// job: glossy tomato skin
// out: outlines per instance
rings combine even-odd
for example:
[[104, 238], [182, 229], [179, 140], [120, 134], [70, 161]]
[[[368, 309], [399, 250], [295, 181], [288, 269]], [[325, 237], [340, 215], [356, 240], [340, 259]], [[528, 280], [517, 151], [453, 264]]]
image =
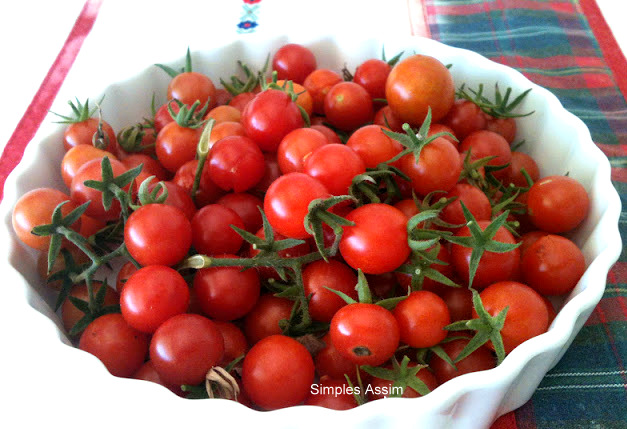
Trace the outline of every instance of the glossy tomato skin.
[[372, 120], [374, 114], [372, 101], [370, 96], [366, 90], [361, 86], [353, 82], [340, 82], [332, 87], [325, 97], [324, 106], [324, 113], [329, 123], [338, 128], [345, 131], [351, 131]]
[[249, 232], [254, 233], [262, 227], [262, 218], [260, 210], [263, 208], [263, 202], [257, 197], [248, 193], [228, 193], [215, 202], [228, 208], [229, 208], [239, 215], [245, 227], [245, 230]]
[[321, 182], [332, 195], [346, 195], [354, 177], [360, 174], [365, 173], [366, 167], [360, 156], [352, 149], [349, 146], [341, 144], [327, 144], [319, 147], [311, 153], [303, 163], [303, 172]]
[[471, 160], [474, 161], [491, 156], [496, 156], [486, 165], [493, 166], [497, 166], [508, 165], [503, 169], [491, 173], [499, 180], [506, 181], [511, 173], [511, 161], [512, 157], [510, 145], [501, 135], [488, 130], [480, 130], [472, 133], [462, 140], [460, 147], [460, 152], [466, 152], [470, 151], [471, 155]]
[[235, 96], [229, 101], [228, 105], [236, 108], [243, 112], [247, 104], [255, 98], [256, 94], [255, 92], [245, 92], [239, 94]]
[[136, 272], [139, 268], [135, 266], [132, 262], [129, 261], [122, 265], [116, 276], [116, 286], [115, 290], [119, 295], [121, 293], [126, 283], [132, 274]]
[[525, 187], [529, 186], [522, 172], [523, 167], [529, 175], [533, 183], [539, 180], [540, 176], [539, 168], [534, 160], [528, 155], [522, 152], [512, 151], [511, 170], [511, 174], [509, 181], [515, 185], [521, 187]]
[[[102, 181], [102, 176], [101, 159], [92, 159], [81, 166], [74, 177], [70, 187], [70, 194], [72, 201], [79, 205], [91, 201], [85, 213], [86, 214], [100, 220], [106, 221], [118, 219], [121, 209], [118, 200], [114, 199], [109, 210], [105, 210], [102, 201], [102, 193], [95, 189], [86, 186], [84, 182], [88, 180], [93, 180]], [[109, 159], [113, 172], [113, 176], [116, 177], [127, 171], [126, 167], [120, 162], [113, 159]], [[127, 186], [124, 190], [128, 190]]]
[[581, 250], [570, 240], [561, 236], [550, 234], [539, 238], [524, 252], [521, 262], [521, 270], [526, 283], [542, 295], [563, 295], [573, 290], [579, 280], [586, 270], [585, 258]]
[[[524, 284], [511, 281], [493, 283], [480, 293], [481, 300], [487, 312], [494, 317], [508, 306], [508, 309], [503, 327], [500, 331], [506, 353], [510, 353], [515, 348], [523, 342], [547, 331], [549, 322], [549, 314], [543, 299], [536, 291]], [[477, 312], [473, 310], [473, 318], [478, 318]]]
[[142, 164], [142, 168], [140, 173], [135, 180], [138, 186], [150, 176], [156, 176], [156, 180], [168, 180], [169, 174], [161, 165], [157, 160], [148, 155], [141, 153], [133, 153], [125, 156], [121, 161], [124, 166], [129, 170]]
[[151, 338], [149, 353], [156, 371], [164, 382], [177, 385], [188, 384], [194, 385], [203, 382], [209, 369], [216, 365], [222, 359], [224, 352], [224, 342], [221, 332], [212, 321], [202, 316], [194, 314], [180, 314], [167, 319], [156, 331]]
[[304, 82], [306, 77], [316, 69], [317, 64], [315, 56], [309, 49], [302, 45], [296, 44], [285, 44], [274, 54], [272, 62], [272, 70], [277, 71], [278, 79], [283, 80], [290, 80], [301, 85]]
[[152, 265], [142, 268], [130, 276], [123, 289], [120, 299], [120, 303], [122, 314], [129, 325], [143, 332], [151, 334], [166, 320], [175, 315], [184, 313], [187, 309], [189, 302], [189, 289], [183, 277], [176, 271], [169, 267], [161, 265]]
[[90, 353], [100, 359], [112, 375], [120, 377], [129, 377], [142, 366], [148, 351], [148, 336], [141, 332], [129, 326], [121, 314], [115, 313], [101, 316], [89, 324], [81, 336], [79, 344], [80, 349]]
[[212, 130], [209, 141], [209, 148], [213, 147], [215, 143], [223, 138], [230, 136], [246, 136], [246, 132], [243, 126], [240, 122], [233, 122], [227, 121], [215, 125]]
[[304, 228], [304, 219], [308, 212], [308, 206], [313, 200], [328, 197], [329, 193], [325, 186], [317, 180], [303, 173], [290, 173], [280, 177], [270, 185], [264, 199], [264, 211], [272, 227], [279, 233], [290, 238], [302, 239], [311, 236]]
[[[214, 183], [211, 178], [209, 172], [209, 166], [205, 162], [202, 172], [196, 195], [192, 202], [195, 206], [192, 215], [196, 212], [195, 207], [202, 207], [214, 203], [226, 193]], [[198, 160], [191, 160], [182, 165], [177, 171], [172, 182], [185, 190], [187, 194], [191, 197], [191, 193], [198, 165]]]
[[441, 342], [449, 333], [443, 328], [450, 323], [450, 314], [445, 302], [438, 296], [431, 292], [422, 290], [410, 293], [408, 297], [399, 303], [395, 308], [393, 313], [398, 323], [401, 341], [409, 346], [417, 348], [424, 348], [431, 347]]
[[[194, 277], [193, 285], [199, 305], [207, 316], [213, 319], [223, 321], [231, 321], [243, 317], [255, 306], [260, 294], [260, 287], [259, 276], [255, 270], [242, 270], [242, 267], [214, 267], [198, 270]], [[224, 257], [237, 257], [233, 255], [224, 255]]]
[[504, 137], [509, 144], [513, 143], [516, 136], [517, 128], [516, 122], [514, 118], [497, 118], [487, 115], [486, 129], [494, 132]]
[[245, 336], [241, 329], [234, 324], [229, 322], [217, 321], [213, 322], [217, 326], [221, 333], [224, 341], [224, 355], [219, 365], [223, 367], [229, 364], [230, 362], [246, 353], [249, 347]]
[[490, 220], [492, 215], [492, 207], [489, 200], [483, 191], [471, 185], [463, 183], [457, 183], [444, 197], [448, 199], [457, 198], [453, 202], [444, 207], [441, 213], [441, 219], [446, 222], [457, 225], [461, 225], [466, 223], [461, 204], [463, 202], [466, 207], [475, 218], [477, 220]]
[[411, 178], [412, 189], [421, 196], [425, 196], [431, 192], [438, 190], [445, 191], [449, 191], [457, 182], [462, 169], [462, 164], [457, 149], [447, 140], [441, 137], [434, 140], [422, 149], [417, 163], [413, 153], [403, 156], [399, 161], [399, 167], [401, 171]]
[[396, 116], [389, 106], [390, 105], [386, 105], [378, 110], [375, 114], [373, 124], [379, 126], [388, 128], [395, 132], [403, 132], [402, 127], [404, 122]]
[[202, 132], [202, 127], [196, 128], [191, 128], [183, 127], [174, 122], [170, 122], [158, 133], [155, 145], [156, 154], [159, 161], [164, 168], [170, 172], [174, 173], [185, 163], [195, 158], [197, 146]]
[[181, 110], [178, 104], [175, 100], [170, 100], [169, 102], [162, 105], [158, 108], [156, 114], [155, 112], [154, 121], [155, 130], [158, 134], [168, 123], [175, 121], [169, 111], [168, 106], [171, 108], [175, 115]]
[[473, 132], [482, 130], [486, 128], [487, 121], [484, 113], [478, 105], [468, 100], [462, 99], [455, 102], [446, 116], [442, 119], [442, 123], [446, 125], [452, 129], [455, 136], [460, 140], [464, 139]]
[[354, 150], [360, 157], [364, 163], [366, 168], [376, 168], [378, 165], [391, 159], [402, 151], [403, 147], [400, 143], [384, 134], [383, 130], [390, 130], [377, 125], [366, 125], [353, 132], [346, 143], [346, 145]]
[[[454, 367], [436, 355], [432, 355], [429, 365], [433, 371], [439, 384], [442, 384], [458, 376], [473, 372], [491, 369], [496, 366], [496, 360], [492, 351], [485, 345], [479, 348], [465, 358], [456, 363]], [[468, 343], [470, 339], [461, 338], [440, 345], [453, 361], [457, 357]]]
[[313, 111], [317, 114], [324, 114], [324, 100], [328, 92], [334, 85], [343, 81], [342, 77], [337, 72], [327, 69], [317, 69], [310, 73], [303, 82], [303, 85], [311, 95], [313, 102]]
[[225, 122], [239, 122], [241, 117], [241, 111], [235, 107], [226, 105], [220, 105], [215, 107], [206, 114], [204, 118], [205, 120], [212, 119], [215, 121], [215, 125]]
[[306, 266], [302, 274], [305, 293], [306, 296], [311, 296], [309, 303], [309, 310], [311, 317], [315, 320], [323, 322], [330, 322], [335, 312], [347, 304], [343, 299], [333, 292], [329, 291], [326, 287], [342, 292], [357, 301], [357, 292], [355, 288], [357, 281], [357, 277], [353, 271], [346, 265], [335, 260], [330, 260], [326, 263], [323, 259], [312, 263]]
[[22, 242], [30, 247], [43, 251], [47, 251], [49, 246], [50, 240], [50, 236], [37, 236], [30, 233], [35, 226], [50, 224], [53, 212], [56, 207], [63, 202], [68, 201], [62, 208], [62, 214], [65, 216], [78, 206], [71, 201], [69, 196], [58, 190], [50, 188], [38, 188], [28, 192], [19, 198], [13, 210], [12, 217], [12, 223], [15, 233]]
[[269, 89], [259, 94], [247, 104], [242, 113], [241, 122], [244, 127], [247, 136], [254, 140], [263, 151], [272, 152], [276, 151], [282, 139], [292, 130], [303, 127], [304, 122], [300, 112], [297, 106], [285, 92], [274, 89]]
[[61, 174], [64, 182], [68, 188], [70, 188], [72, 180], [82, 165], [93, 159], [98, 159], [100, 160], [106, 156], [110, 159], [118, 160], [112, 153], [97, 148], [91, 145], [82, 144], [70, 148], [65, 154], [61, 163]]
[[174, 99], [178, 100], [184, 104], [190, 105], [199, 100], [201, 108], [207, 101], [210, 110], [215, 104], [215, 99], [216, 89], [210, 78], [198, 72], [184, 72], [174, 77], [169, 83], [167, 91], [167, 97], [169, 100]]
[[353, 77], [353, 81], [365, 88], [372, 98], [385, 99], [385, 88], [387, 78], [391, 70], [391, 66], [386, 62], [379, 59], [369, 59], [358, 66]]
[[282, 333], [279, 323], [280, 320], [288, 320], [292, 310], [293, 302], [285, 298], [276, 297], [270, 294], [261, 295], [253, 309], [246, 315], [244, 322], [244, 332], [248, 341], [251, 345], [256, 343], [266, 337], [273, 335], [278, 335]]
[[274, 335], [266, 338], [254, 345], [246, 355], [242, 368], [242, 381], [245, 392], [254, 403], [266, 410], [277, 409], [300, 404], [307, 396], [314, 378], [314, 366], [312, 357], [304, 346], [292, 338], [281, 335]]
[[390, 73], [386, 83], [386, 98], [391, 109], [402, 122], [406, 122], [413, 126], [419, 126], [424, 120], [430, 106], [432, 113], [432, 122], [437, 122], [446, 115], [454, 103], [455, 99], [455, 86], [449, 70], [440, 62], [433, 57], [422, 55], [414, 55], [397, 63]]
[[151, 204], [141, 207], [130, 215], [124, 229], [124, 237], [127, 248], [132, 257], [143, 266], [152, 265], [173, 265], [181, 261], [188, 251], [192, 242], [192, 228], [190, 222], [181, 210], [164, 204]]
[[343, 307], [335, 313], [331, 321], [329, 333], [333, 345], [342, 356], [358, 365], [367, 365], [378, 366], [390, 359], [398, 347], [400, 338], [398, 323], [391, 312], [384, 308], [375, 304], [355, 303]]
[[[99, 121], [98, 118], [89, 118], [87, 120], [69, 125], [64, 131], [63, 140], [63, 144], [66, 151], [78, 145], [88, 145], [93, 146], [93, 139], [94, 135], [98, 130]], [[113, 129], [110, 124], [103, 120], [102, 123], [102, 127], [109, 142], [105, 149], [109, 151], [114, 152], [117, 145], [117, 138]]]
[[391, 271], [399, 267], [409, 255], [410, 249], [407, 243], [407, 233], [406, 228], [407, 218], [401, 211], [391, 206], [383, 204], [367, 204], [354, 210], [347, 215], [346, 219], [355, 223], [355, 225], [345, 227], [340, 243], [339, 250], [346, 263], [355, 269], [360, 269], [367, 274], [380, 274]]
[[540, 180], [533, 185], [527, 194], [528, 213], [533, 225], [545, 231], [556, 234], [569, 231], [578, 226], [586, 217], [589, 210], [589, 198], [585, 189], [579, 182], [572, 178], [564, 176], [549, 176]]
[[316, 149], [329, 143], [327, 137], [319, 131], [312, 128], [300, 128], [292, 131], [284, 137], [279, 145], [277, 152], [277, 160], [282, 173], [285, 174], [293, 172], [303, 172], [304, 166], [304, 162]]
[[243, 239], [236, 231], [231, 228], [231, 224], [241, 229], [245, 228], [244, 224], [240, 217], [232, 210], [220, 204], [210, 204], [200, 209], [193, 217], [191, 224], [193, 236], [192, 241], [194, 248], [200, 253], [207, 255], [219, 255], [228, 253], [231, 254], [237, 253], [242, 244]]
[[[516, 247], [514, 250], [504, 253], [484, 252], [476, 272], [472, 285], [475, 289], [480, 290], [493, 283], [511, 279], [518, 271], [520, 263], [520, 250]], [[463, 281], [468, 282], [469, 276], [469, 263], [472, 249], [454, 243], [451, 247], [451, 261], [454, 268], [459, 277]], [[512, 235], [505, 227], [500, 227], [492, 239], [498, 242], [512, 244], [517, 243]], [[470, 236], [470, 231], [466, 225], [455, 233], [456, 236], [466, 237]], [[479, 226], [483, 231], [491, 223], [488, 221], [477, 221]]]
[[230, 136], [217, 141], [212, 147], [210, 152], [208, 161], [209, 167], [209, 175], [211, 179], [217, 186], [226, 191], [243, 192], [252, 188], [262, 179], [265, 169], [265, 160], [261, 151], [255, 142], [248, 137], [238, 136]]

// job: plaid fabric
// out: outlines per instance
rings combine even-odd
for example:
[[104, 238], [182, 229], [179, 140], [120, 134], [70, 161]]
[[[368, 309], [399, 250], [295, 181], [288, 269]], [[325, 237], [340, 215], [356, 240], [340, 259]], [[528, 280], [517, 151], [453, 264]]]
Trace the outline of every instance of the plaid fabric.
[[[627, 105], [625, 99], [625, 60], [613, 43], [594, 0], [424, 0], [431, 37], [447, 44], [476, 51], [496, 61], [520, 70], [531, 80], [554, 92], [566, 108], [583, 120], [590, 129], [593, 139], [608, 157], [613, 167], [613, 181], [621, 196], [623, 207], [620, 229], [623, 242], [627, 242]], [[559, 364], [547, 375], [530, 401], [521, 408], [500, 418], [492, 428], [551, 428], [627, 428], [627, 255], [624, 251], [619, 261], [610, 272], [606, 291], [600, 303]]]

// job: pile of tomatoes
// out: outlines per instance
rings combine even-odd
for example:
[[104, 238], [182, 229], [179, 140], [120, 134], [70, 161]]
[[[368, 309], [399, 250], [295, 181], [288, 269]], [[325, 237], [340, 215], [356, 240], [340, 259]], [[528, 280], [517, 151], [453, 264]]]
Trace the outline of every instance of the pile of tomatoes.
[[570, 293], [585, 270], [583, 253], [564, 234], [579, 226], [588, 213], [588, 196], [581, 184], [565, 175], [540, 178], [536, 162], [516, 147], [516, 118], [525, 95], [495, 89], [495, 101], [483, 95], [483, 88], [456, 88], [447, 65], [425, 55], [366, 60], [352, 73], [318, 68], [313, 52], [299, 44], [282, 46], [271, 59], [272, 76], [239, 62], [240, 72], [217, 89], [210, 77], [193, 71], [189, 60], [182, 72], [160, 65], [171, 77], [165, 105], [153, 109], [154, 115], [116, 133], [92, 104], [72, 103], [73, 115], [61, 117], [67, 124], [63, 141], [66, 152], [60, 168], [67, 190], [36, 188], [20, 198], [13, 211], [13, 227], [21, 242], [40, 251], [40, 271], [49, 286], [59, 291], [58, 307], [65, 327], [81, 349], [98, 357], [113, 375], [153, 381], [181, 396], [230, 398], [257, 409], [270, 410], [304, 403], [343, 410], [387, 396], [416, 397], [461, 374], [495, 367], [515, 346], [546, 331], [556, 313], [547, 297]]

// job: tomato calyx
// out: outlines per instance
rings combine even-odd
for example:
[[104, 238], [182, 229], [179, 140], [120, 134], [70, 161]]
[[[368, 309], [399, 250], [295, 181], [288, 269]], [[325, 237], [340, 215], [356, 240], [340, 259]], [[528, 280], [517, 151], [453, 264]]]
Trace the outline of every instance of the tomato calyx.
[[296, 93], [294, 89], [294, 85], [292, 81], [288, 80], [284, 81], [280, 86], [278, 83], [278, 74], [275, 70], [272, 74], [272, 79], [268, 82], [261, 80], [263, 75], [260, 72], [259, 77], [260, 81], [260, 85], [263, 91], [270, 89], [273, 89], [285, 92], [290, 98], [293, 103], [295, 103], [299, 111], [304, 122], [306, 128], [311, 127], [311, 119], [309, 115], [305, 109], [300, 104], [296, 103], [296, 101], [301, 93]]
[[155, 66], [159, 68], [168, 74], [172, 79], [180, 74], [193, 71], [191, 55], [189, 47], [188, 47], [186, 55], [185, 66], [178, 71], [171, 67], [163, 64], [155, 64]]
[[411, 276], [411, 291], [418, 291], [422, 289], [425, 278], [428, 278], [436, 282], [452, 287], [461, 287], [456, 283], [434, 268], [433, 265], [447, 265], [449, 264], [438, 259], [437, 256], [440, 250], [441, 244], [438, 240], [429, 250], [414, 250], [410, 256], [409, 263], [402, 264], [395, 272], [403, 273]]
[[431, 108], [429, 107], [425, 119], [417, 133], [414, 131], [408, 123], [403, 124], [402, 128], [405, 132], [405, 134], [382, 129], [383, 133], [389, 137], [399, 142], [405, 149], [385, 163], [389, 164], [394, 162], [409, 154], [414, 154], [415, 162], [418, 163], [421, 151], [426, 146], [438, 138], [446, 136], [457, 140], [455, 136], [448, 132], [442, 132], [436, 133], [430, 136], [428, 134], [432, 117]]
[[255, 72], [246, 64], [239, 60], [238, 59], [237, 64], [243, 73], [244, 75], [244, 80], [240, 79], [239, 77], [234, 75], [230, 77], [230, 84], [221, 78], [220, 81], [223, 86], [231, 95], [236, 96], [243, 93], [252, 92], [257, 86], [262, 84], [265, 80], [264, 77], [268, 69], [270, 62], [270, 55], [268, 55], [264, 65], [259, 71]]
[[155, 146], [154, 142], [148, 145], [143, 144], [143, 139], [147, 133], [153, 133], [156, 138], [156, 132], [153, 125], [149, 123], [141, 123], [139, 122], [135, 124], [121, 129], [117, 136], [117, 141], [124, 151], [130, 153], [137, 153]]
[[[355, 287], [358, 294], [358, 300], [353, 299], [346, 294], [342, 292], [325, 286], [326, 289], [334, 293], [343, 299], [348, 305], [360, 303], [367, 304], [373, 304], [378, 305], [390, 311], [394, 309], [398, 303], [406, 299], [406, 295], [396, 297], [386, 298], [375, 301], [367, 281], [366, 277], [361, 269], [358, 269], [358, 281]], [[359, 353], [366, 353], [366, 350], [359, 350]], [[367, 356], [370, 354], [357, 354], [360, 356]]]
[[401, 58], [404, 53], [404, 51], [402, 51], [394, 56], [389, 60], [386, 59], [385, 49], [383, 46], [382, 49], [381, 60], [385, 62], [390, 66], [393, 67], [399, 62]]
[[453, 331], [458, 331], [473, 330], [477, 332], [455, 359], [455, 363], [461, 361], [490, 340], [497, 355], [497, 366], [504, 360], [506, 353], [504, 347], [503, 340], [500, 332], [504, 325], [509, 306], [506, 307], [495, 316], [491, 316], [485, 308], [479, 294], [476, 290], [471, 289], [473, 294], [473, 305], [479, 318], [459, 321], [453, 323], [445, 327], [446, 330]]
[[401, 195], [400, 189], [395, 179], [397, 176], [409, 182], [410, 178], [397, 168], [385, 163], [383, 163], [374, 168], [367, 169], [366, 173], [359, 174], [354, 177], [349, 188], [349, 195], [355, 199], [357, 207], [371, 203], [382, 203], [389, 204], [393, 201], [400, 199]]
[[156, 176], [148, 176], [140, 185], [138, 189], [137, 198], [140, 204], [134, 204], [132, 203], [129, 205], [134, 211], [143, 206], [150, 204], [162, 204], [167, 200], [168, 194], [168, 190], [163, 182], [158, 182], [150, 192], [149, 187]]
[[93, 295], [93, 285], [91, 280], [87, 280], [88, 293], [91, 289], [91, 295], [88, 302], [82, 300], [73, 296], [68, 295], [67, 297], [74, 306], [85, 314], [83, 317], [77, 321], [75, 325], [70, 330], [68, 334], [70, 337], [74, 337], [83, 331], [88, 325], [99, 317], [107, 314], [120, 313], [121, 311], [119, 304], [111, 305], [105, 305], [105, 298], [108, 287], [106, 280], [100, 287], [97, 292]]
[[188, 106], [178, 100], [174, 100], [180, 108], [178, 112], [174, 111], [170, 103], [167, 104], [168, 111], [175, 122], [181, 127], [195, 129], [199, 128], [205, 124], [204, 117], [209, 105], [209, 101], [207, 101], [201, 109], [197, 111], [197, 108], [201, 105], [198, 100], [190, 106]]
[[469, 265], [469, 274], [468, 285], [472, 288], [472, 283], [479, 264], [479, 262], [485, 251], [496, 253], [505, 253], [513, 250], [520, 246], [520, 243], [514, 244], [505, 243], [494, 241], [493, 238], [497, 232], [506, 222], [509, 212], [505, 211], [496, 218], [483, 230], [479, 227], [477, 220], [467, 208], [463, 202], [460, 202], [471, 236], [465, 237], [450, 235], [443, 235], [444, 239], [455, 244], [472, 249]]
[[198, 160], [193, 183], [190, 193], [194, 202], [196, 202], [196, 198], [200, 184], [203, 170], [210, 150], [210, 141], [211, 133], [215, 124], [215, 120], [212, 118], [207, 121], [197, 145], [196, 156]]
[[[71, 100], [67, 101], [72, 111], [73, 115], [68, 116], [59, 114], [54, 112], [50, 112], [52, 113], [62, 119], [54, 123], [66, 124], [70, 124], [79, 123], [85, 121], [93, 116], [98, 108], [97, 106], [90, 110], [89, 103], [89, 99], [86, 99], [85, 104], [81, 103], [76, 97], [76, 104]], [[98, 105], [102, 103], [104, 96], [100, 100], [97, 104]]]
[[[389, 397], [401, 397], [408, 387], [413, 389], [418, 393], [423, 396], [431, 392], [424, 382], [416, 375], [420, 371], [428, 366], [420, 364], [409, 366], [410, 360], [409, 356], [404, 356], [400, 364], [396, 358], [392, 358], [392, 368], [376, 367], [366, 365], [360, 366], [365, 372], [375, 377], [393, 382], [391, 392]], [[399, 393], [399, 388], [401, 388]]]
[[[328, 258], [336, 255], [339, 247], [339, 243], [344, 231], [344, 226], [353, 226], [354, 222], [349, 221], [342, 217], [329, 211], [333, 206], [346, 201], [355, 201], [354, 197], [346, 195], [335, 196], [325, 199], [316, 199], [311, 202], [308, 207], [308, 212], [304, 219], [305, 230], [313, 236], [319, 253], [326, 262]], [[323, 224], [327, 225], [333, 230], [335, 237], [333, 244], [329, 249], [325, 248], [324, 239]]]
[[523, 101], [532, 88], [526, 90], [517, 96], [510, 102], [510, 98], [512, 91], [511, 87], [507, 88], [504, 95], [501, 92], [497, 82], [495, 85], [495, 100], [492, 101], [483, 95], [484, 85], [480, 83], [477, 91], [471, 88], [467, 88], [463, 83], [456, 93], [457, 97], [465, 99], [470, 101], [477, 105], [482, 111], [495, 118], [509, 118], [526, 117], [536, 112], [532, 111], [525, 113], [516, 113], [512, 111]]

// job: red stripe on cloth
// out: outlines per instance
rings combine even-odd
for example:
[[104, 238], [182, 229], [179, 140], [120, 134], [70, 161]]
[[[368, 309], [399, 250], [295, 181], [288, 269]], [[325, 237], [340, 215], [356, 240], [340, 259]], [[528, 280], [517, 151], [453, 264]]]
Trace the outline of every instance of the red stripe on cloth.
[[604, 301], [603, 299], [600, 304], [595, 309], [593, 312], [598, 314], [603, 327], [607, 336], [608, 341], [613, 353], [616, 360], [617, 365], [617, 369], [621, 371], [620, 373], [624, 383], [625, 389], [627, 392], [627, 374], [625, 374], [625, 368], [623, 358], [617, 348], [616, 344], [616, 340], [608, 325], [608, 319], [605, 313], [605, 306], [602, 305]]
[[430, 30], [427, 21], [427, 13], [425, 7], [424, 0], [407, 0], [408, 12], [411, 30], [411, 34], [430, 38], [431, 36]]
[[583, 12], [586, 16], [589, 24], [598, 42], [602, 52], [607, 62], [613, 73], [617, 85], [627, 102], [627, 75], [624, 70], [627, 70], [627, 61], [602, 14], [595, 0], [580, 0], [579, 3]]
[[514, 412], [510, 412], [498, 418], [493, 424], [490, 429], [518, 429], [515, 417]]
[[[509, 9], [547, 10], [551, 10], [560, 13], [571, 14], [575, 12], [575, 9], [572, 3], [539, 2], [536, 0], [507, 0], [502, 4], [498, 5], [497, 8], [502, 10]], [[438, 5], [438, 13], [445, 15], [461, 16], [471, 14], [475, 14], [484, 13], [484, 8], [482, 3], [470, 3], [468, 4], [462, 4], [448, 5], [444, 4]]]
[[26, 147], [36, 133], [45, 117], [82, 46], [83, 42], [91, 30], [98, 14], [102, 0], [87, 0], [63, 46], [31, 102], [6, 145], [0, 159], [0, 201], [2, 200], [6, 178], [21, 160]]

